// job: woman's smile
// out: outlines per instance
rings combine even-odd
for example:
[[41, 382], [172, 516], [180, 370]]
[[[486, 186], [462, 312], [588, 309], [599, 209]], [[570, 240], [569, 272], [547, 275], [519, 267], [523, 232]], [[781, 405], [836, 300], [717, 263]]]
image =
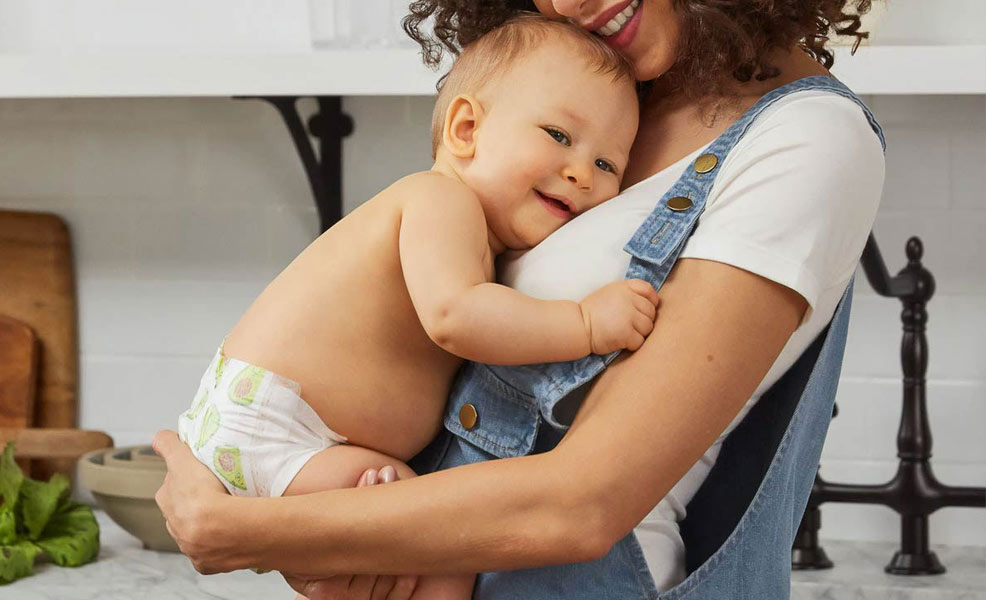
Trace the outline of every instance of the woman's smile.
[[593, 31], [603, 37], [607, 43], [618, 49], [626, 47], [632, 40], [639, 26], [640, 16], [638, 8], [642, 0], [632, 0], [624, 5], [614, 7], [614, 9], [602, 14], [598, 21], [606, 20], [601, 27], [593, 28]]

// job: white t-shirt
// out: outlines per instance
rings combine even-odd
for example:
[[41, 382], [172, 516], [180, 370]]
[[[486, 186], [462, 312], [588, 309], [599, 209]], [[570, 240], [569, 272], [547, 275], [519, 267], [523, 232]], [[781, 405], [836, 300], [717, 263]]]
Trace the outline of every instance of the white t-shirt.
[[[809, 306], [807, 314], [747, 404], [723, 434], [635, 530], [659, 590], [667, 589], [684, 579], [684, 547], [677, 527], [687, 505], [715, 462], [721, 442], [758, 399], [790, 367], [829, 322], [858, 263], [880, 201], [884, 177], [884, 159], [881, 145], [858, 104], [829, 92], [808, 90], [787, 95], [765, 110], [724, 160], [696, 229], [684, 247], [681, 257], [704, 259], [730, 264], [777, 282], [803, 295]], [[499, 264], [500, 281], [526, 294], [545, 299], [581, 299], [604, 284], [623, 277], [631, 259], [622, 247], [703, 148], [631, 187], [617, 197], [573, 219], [533, 249]]]

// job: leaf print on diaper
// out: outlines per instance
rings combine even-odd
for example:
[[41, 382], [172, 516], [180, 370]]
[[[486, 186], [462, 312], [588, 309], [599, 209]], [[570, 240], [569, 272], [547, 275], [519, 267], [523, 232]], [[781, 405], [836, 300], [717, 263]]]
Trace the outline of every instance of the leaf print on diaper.
[[263, 378], [266, 373], [264, 369], [254, 366], [248, 366], [236, 376], [229, 388], [229, 396], [230, 400], [238, 404], [245, 405], [250, 405], [254, 400], [257, 391]]
[[207, 397], [207, 391], [203, 389], [202, 393], [197, 400], [196, 400], [191, 408], [183, 413], [183, 416], [188, 419], [194, 421], [198, 416], [202, 409], [205, 405]]
[[217, 407], [210, 403], [207, 408], [199, 431], [199, 436], [194, 448], [198, 450], [218, 431], [220, 424], [220, 416]]
[[216, 363], [213, 380], [213, 390], [217, 387], [221, 379], [224, 365], [224, 357], [220, 352], [216, 359]]
[[215, 449], [214, 458], [214, 466], [219, 474], [229, 483], [233, 486], [242, 490], [246, 490], [245, 480], [241, 464], [241, 460], [240, 449], [236, 447], [219, 447]]

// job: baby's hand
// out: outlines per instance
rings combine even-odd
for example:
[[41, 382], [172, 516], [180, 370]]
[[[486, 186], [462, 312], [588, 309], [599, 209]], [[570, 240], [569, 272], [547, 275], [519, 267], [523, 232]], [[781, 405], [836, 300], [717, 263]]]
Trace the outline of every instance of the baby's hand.
[[611, 283], [597, 290], [585, 298], [580, 304], [583, 320], [589, 335], [591, 352], [595, 354], [606, 354], [620, 349], [637, 350], [643, 343], [644, 339], [653, 329], [659, 300], [656, 290], [646, 281], [638, 279], [630, 279]]

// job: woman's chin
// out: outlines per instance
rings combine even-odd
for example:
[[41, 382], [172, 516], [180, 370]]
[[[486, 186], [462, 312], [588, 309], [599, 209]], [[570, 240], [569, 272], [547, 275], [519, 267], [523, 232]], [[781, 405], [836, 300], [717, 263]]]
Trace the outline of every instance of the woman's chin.
[[[633, 65], [637, 81], [649, 81], [659, 78], [668, 72], [673, 65], [673, 56], [655, 52], [652, 45], [650, 48], [644, 47], [639, 54], [633, 53], [634, 48], [629, 49], [627, 56]], [[651, 53], [646, 51], [651, 49]]]

